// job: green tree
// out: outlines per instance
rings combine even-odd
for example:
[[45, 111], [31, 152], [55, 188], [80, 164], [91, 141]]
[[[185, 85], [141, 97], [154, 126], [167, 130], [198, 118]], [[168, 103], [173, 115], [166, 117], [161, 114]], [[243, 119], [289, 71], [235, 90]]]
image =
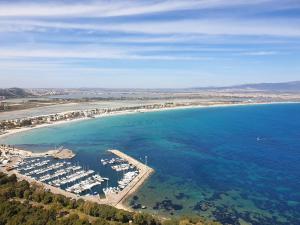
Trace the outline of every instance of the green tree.
[[97, 220], [92, 223], [92, 225], [110, 225], [110, 223], [103, 219], [102, 218], [98, 218]]

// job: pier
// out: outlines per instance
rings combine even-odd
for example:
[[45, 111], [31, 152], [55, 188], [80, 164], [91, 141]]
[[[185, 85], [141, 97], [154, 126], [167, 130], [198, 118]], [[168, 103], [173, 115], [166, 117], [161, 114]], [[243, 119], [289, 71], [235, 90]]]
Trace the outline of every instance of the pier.
[[110, 152], [123, 159], [124, 159], [134, 166], [139, 170], [139, 174], [121, 191], [117, 193], [113, 193], [109, 195], [106, 197], [111, 206], [112, 205], [118, 208], [124, 208], [123, 206], [123, 202], [141, 186], [154, 171], [152, 168], [145, 164], [118, 150], [107, 150]]
[[75, 157], [75, 153], [72, 150], [61, 147], [57, 149], [51, 150], [44, 152], [34, 152], [26, 150], [15, 148], [14, 146], [4, 145], [0, 145], [0, 152], [4, 154], [5, 155], [9, 155], [9, 157], [13, 157], [13, 156], [22, 158], [31, 157], [36, 157], [51, 156], [58, 159], [70, 159], [74, 157]]

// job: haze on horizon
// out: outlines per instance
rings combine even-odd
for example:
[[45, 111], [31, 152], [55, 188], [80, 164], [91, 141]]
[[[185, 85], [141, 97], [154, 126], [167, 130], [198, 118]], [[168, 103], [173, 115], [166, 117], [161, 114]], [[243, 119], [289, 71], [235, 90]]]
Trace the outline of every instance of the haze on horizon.
[[232, 85], [246, 83], [279, 82], [299, 80], [300, 76], [300, 0], [236, 0], [155, 0], [151, 1], [141, 0], [101, 0], [97, 1], [83, 0], [46, 1], [30, 0], [1, 0], [0, 5], [0, 87], [66, 87], [153, 88], [171, 88]]

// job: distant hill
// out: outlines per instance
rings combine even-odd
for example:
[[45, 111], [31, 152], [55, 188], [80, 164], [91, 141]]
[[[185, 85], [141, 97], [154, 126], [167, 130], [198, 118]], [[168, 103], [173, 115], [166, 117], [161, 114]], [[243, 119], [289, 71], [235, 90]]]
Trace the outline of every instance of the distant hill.
[[213, 87], [201, 88], [197, 88], [195, 89], [214, 90], [219, 90], [242, 91], [255, 91], [274, 92], [300, 92], [300, 81], [292, 81], [292, 82], [272, 83], [264, 83], [248, 84], [231, 86], [223, 87]]
[[249, 84], [234, 86], [231, 88], [244, 89], [252, 89], [264, 91], [271, 91], [290, 92], [300, 92], [300, 81], [292, 81], [294, 82], [276, 83], [265, 83], [253, 84]]
[[29, 97], [33, 96], [32, 94], [28, 92], [23, 89], [19, 88], [8, 88], [6, 89], [0, 89], [0, 99], [18, 98]]

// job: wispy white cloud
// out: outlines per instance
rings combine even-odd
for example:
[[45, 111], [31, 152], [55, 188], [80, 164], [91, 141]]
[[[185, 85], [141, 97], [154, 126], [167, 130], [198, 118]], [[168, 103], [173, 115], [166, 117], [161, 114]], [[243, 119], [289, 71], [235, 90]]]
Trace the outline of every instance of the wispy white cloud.
[[66, 59], [70, 58], [87, 59], [111, 59], [134, 60], [178, 60], [182, 61], [186, 60], [190, 61], [191, 60], [211, 60], [211, 57], [189, 56], [168, 55], [164, 54], [158, 54], [146, 55], [135, 53], [137, 52], [129, 51], [115, 50], [114, 48], [108, 49], [88, 50], [86, 49], [76, 50], [58, 49], [54, 50], [50, 48], [46, 49], [41, 49], [37, 48], [35, 49], [0, 49], [0, 58], [6, 59], [29, 58], [55, 58]]
[[[99, 25], [94, 25], [94, 29], [100, 29], [114, 31], [133, 32], [151, 34], [196, 34], [219, 35], [259, 35], [282, 36], [300, 36], [300, 21], [293, 21], [285, 20], [287, 21], [279, 20], [243, 20], [239, 21], [233, 20], [191, 20], [159, 22], [128, 23], [121, 24]], [[93, 26], [87, 27], [81, 24], [80, 26], [84, 29], [93, 29]]]
[[239, 55], [252, 56], [263, 56], [276, 55], [280, 53], [276, 51], [252, 51], [250, 52], [243, 52], [239, 53]]
[[48, 58], [85, 58], [112, 59], [116, 59], [125, 57], [124, 52], [118, 51], [113, 50], [115, 49], [96, 51], [86, 51], [86, 52], [78, 50], [69, 50], [63, 49], [59, 50], [59, 49], [55, 50], [47, 49], [42, 49], [36, 48], [38, 49], [31, 49], [33, 50], [25, 49], [1, 49], [0, 52], [0, 58], [9, 58], [24, 57], [41, 58], [39, 57]]
[[[267, 2], [272, 2], [269, 0], [254, 0], [250, 1], [246, 0], [239, 0], [235, 1], [229, 0], [162, 0], [153, 1], [133, 0], [116, 0], [112, 1], [104, 0], [94, 1], [80, 3], [79, 2], [72, 4], [66, 4], [60, 1], [56, 2], [56, 1], [38, 3], [34, 2], [18, 3], [0, 3], [0, 16], [5, 17], [102, 17], [125, 16], [139, 15], [143, 14], [158, 13], [181, 10], [215, 8], [233, 6], [263, 4]], [[279, 1], [277, 5], [282, 5]]]
[[295, 37], [300, 37], [300, 20], [296, 20], [292, 21], [288, 20], [243, 20], [239, 21], [233, 20], [220, 20], [212, 19], [210, 20], [188, 20], [170, 21], [148, 22], [114, 23], [107, 24], [87, 23], [77, 23], [55, 22], [32, 20], [4, 20], [0, 21], [1, 26], [0, 31], [4, 32], [23, 31], [44, 31], [47, 29], [63, 29], [75, 30], [73, 29], [92, 31], [115, 32], [137, 33], [144, 34], [166, 34], [170, 35], [179, 34], [192, 34], [215, 35], [265, 35], [272, 36]]

